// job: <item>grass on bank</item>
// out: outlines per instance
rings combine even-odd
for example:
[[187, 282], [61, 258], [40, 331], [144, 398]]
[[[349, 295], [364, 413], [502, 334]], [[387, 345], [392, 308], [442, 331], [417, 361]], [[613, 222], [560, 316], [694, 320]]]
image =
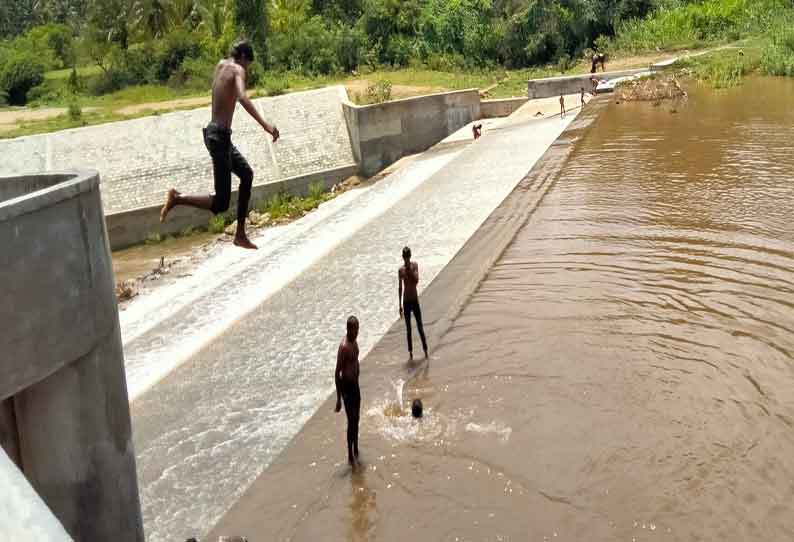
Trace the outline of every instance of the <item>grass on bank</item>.
[[[278, 193], [267, 199], [256, 202], [252, 205], [253, 209], [262, 214], [269, 214], [272, 222], [285, 222], [299, 218], [316, 209], [319, 205], [336, 197], [337, 193], [326, 190], [324, 184], [320, 182], [312, 182], [309, 187], [309, 194], [304, 197], [293, 195], [283, 192]], [[219, 234], [223, 233], [227, 226], [235, 222], [236, 216], [235, 212], [230, 211], [210, 217], [207, 229], [210, 233]]]

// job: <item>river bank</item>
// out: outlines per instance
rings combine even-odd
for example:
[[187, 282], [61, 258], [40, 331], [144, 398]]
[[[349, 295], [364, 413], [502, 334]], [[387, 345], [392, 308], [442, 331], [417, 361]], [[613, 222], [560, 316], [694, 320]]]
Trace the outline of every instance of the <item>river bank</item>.
[[[362, 362], [362, 471], [351, 473], [344, 456], [344, 416], [335, 414], [331, 397], [211, 532], [208, 541], [224, 533], [281, 540], [402, 540], [408, 538], [443, 540], [786, 540], [794, 535], [788, 504], [794, 493], [793, 378], [794, 330], [791, 307], [794, 231], [787, 217], [794, 193], [787, 179], [793, 172], [789, 101], [794, 92], [791, 81], [752, 80], [745, 87], [711, 94], [696, 88], [678, 116], [647, 103], [614, 104], [584, 132], [579, 119], [421, 295], [432, 353], [429, 365], [405, 366], [403, 324], [398, 321]], [[425, 401], [426, 417], [418, 422], [403, 413], [414, 396]], [[522, 200], [543, 182], [551, 186], [537, 207]], [[519, 222], [495, 242], [490, 235], [513, 220]], [[516, 213], [520, 208], [530, 217], [525, 226]]]

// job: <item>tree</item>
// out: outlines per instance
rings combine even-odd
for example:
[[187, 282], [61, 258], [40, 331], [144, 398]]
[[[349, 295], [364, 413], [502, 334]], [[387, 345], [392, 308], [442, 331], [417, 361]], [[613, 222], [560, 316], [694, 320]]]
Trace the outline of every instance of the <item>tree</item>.
[[36, 9], [36, 0], [0, 0], [0, 39], [12, 38], [19, 35], [23, 34], [40, 21], [39, 14]]
[[255, 54], [262, 65], [267, 65], [268, 59], [267, 32], [269, 28], [267, 0], [231, 0], [233, 5], [234, 21], [240, 36], [250, 40], [255, 50]]
[[164, 0], [142, 0], [135, 5], [135, 19], [134, 26], [140, 30], [145, 36], [157, 39], [163, 37], [166, 33], [169, 26], [168, 7]]
[[89, 29], [92, 39], [118, 45], [123, 52], [129, 48], [130, 29], [135, 19], [135, 5], [132, 0], [92, 0], [89, 9]]

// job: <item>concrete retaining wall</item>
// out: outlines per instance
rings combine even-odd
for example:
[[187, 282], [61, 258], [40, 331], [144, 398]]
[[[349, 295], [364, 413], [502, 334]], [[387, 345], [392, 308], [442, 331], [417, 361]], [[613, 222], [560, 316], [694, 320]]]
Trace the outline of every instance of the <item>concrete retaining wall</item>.
[[[179, 233], [189, 227], [206, 227], [212, 215], [206, 211], [184, 207], [176, 207], [169, 215], [166, 223], [160, 223], [159, 218], [162, 203], [108, 214], [106, 220], [111, 250], [122, 249], [142, 242], [153, 234], [167, 235]], [[279, 192], [302, 196], [308, 195], [309, 187], [312, 183], [320, 183], [327, 189], [358, 172], [358, 165], [352, 164], [337, 168], [253, 186], [251, 200], [251, 209], [259, 201], [268, 199]], [[238, 191], [234, 189], [230, 206], [230, 212], [236, 213]]]
[[342, 103], [354, 156], [363, 174], [373, 175], [405, 155], [424, 151], [473, 120], [481, 118], [479, 91], [474, 89], [443, 93], [364, 106], [358, 106], [347, 101]]
[[0, 319], [3, 323], [0, 346], [4, 361], [0, 365], [0, 442], [19, 465], [30, 482], [73, 538], [80, 541], [105, 540], [143, 542], [143, 537], [123, 357], [111, 262], [99, 189], [99, 176], [92, 172], [28, 176], [0, 180], [0, 281], [4, 290], [0, 302]]
[[528, 102], [528, 98], [522, 97], [520, 98], [494, 99], [481, 101], [480, 108], [481, 118], [494, 118], [507, 117], [517, 110], [523, 105]]
[[583, 87], [586, 92], [593, 92], [593, 86], [591, 80], [594, 76], [600, 79], [613, 79], [641, 73], [649, 71], [644, 67], [643, 69], [607, 72], [592, 74], [548, 78], [532, 80], [528, 81], [528, 99], [535, 99], [545, 98], [567, 94], [577, 94]]

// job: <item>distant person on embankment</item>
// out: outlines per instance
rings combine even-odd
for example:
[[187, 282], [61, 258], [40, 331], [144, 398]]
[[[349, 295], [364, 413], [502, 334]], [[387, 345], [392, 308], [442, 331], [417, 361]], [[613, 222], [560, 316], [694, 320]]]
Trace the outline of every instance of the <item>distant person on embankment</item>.
[[600, 64], [602, 69], [602, 73], [606, 71], [606, 55], [603, 53], [596, 53], [592, 55], [591, 64], [591, 73], [596, 73], [598, 64]]
[[561, 95], [559, 100], [561, 111], [561, 118], [565, 118], [565, 114], [566, 114], [564, 97], [565, 96]]
[[335, 374], [335, 381], [337, 396], [335, 411], [340, 413], [343, 401], [347, 418], [347, 436], [348, 458], [349, 463], [354, 469], [358, 462], [359, 451], [358, 444], [359, 422], [361, 398], [359, 384], [359, 349], [357, 343], [357, 338], [359, 330], [359, 322], [355, 316], [350, 316], [347, 321], [346, 335], [339, 346]]
[[409, 359], [413, 361], [413, 347], [411, 323], [411, 314], [414, 313], [426, 360], [428, 357], [428, 349], [422, 321], [421, 311], [418, 299], [417, 285], [419, 280], [418, 264], [411, 261], [411, 249], [407, 246], [403, 248], [402, 255], [405, 264], [398, 269], [398, 298], [400, 317], [405, 318], [409, 355]]
[[240, 180], [237, 216], [237, 228], [233, 243], [241, 248], [254, 249], [258, 248], [248, 238], [245, 231], [245, 221], [247, 216], [253, 178], [253, 172], [246, 160], [231, 142], [231, 127], [236, 105], [238, 101], [266, 132], [272, 136], [273, 142], [277, 141], [279, 137], [278, 129], [263, 119], [247, 95], [245, 83], [247, 71], [254, 60], [254, 52], [252, 46], [246, 41], [240, 41], [234, 45], [229, 58], [221, 60], [216, 67], [212, 89], [212, 120], [203, 131], [204, 142], [212, 159], [215, 195], [182, 195], [173, 188], [169, 190], [160, 218], [163, 223], [172, 208], [181, 205], [208, 210], [215, 214], [225, 212], [230, 207], [231, 189], [231, 174], [234, 173]]

